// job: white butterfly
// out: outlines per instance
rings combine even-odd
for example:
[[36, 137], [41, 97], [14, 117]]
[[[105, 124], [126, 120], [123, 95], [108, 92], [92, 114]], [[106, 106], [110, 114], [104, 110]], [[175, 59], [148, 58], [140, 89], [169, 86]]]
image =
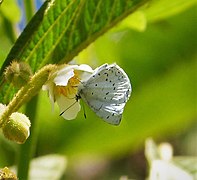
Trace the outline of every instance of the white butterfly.
[[131, 87], [130, 81], [127, 75], [122, 68], [120, 68], [117, 64], [113, 64], [109, 65], [108, 64], [104, 64], [96, 69], [94, 73], [85, 81], [83, 81], [79, 87], [78, 92], [78, 94], [76, 99], [82, 98], [98, 116], [107, 122], [114, 125], [118, 125], [119, 124], [121, 120], [124, 107], [130, 96], [132, 90]]

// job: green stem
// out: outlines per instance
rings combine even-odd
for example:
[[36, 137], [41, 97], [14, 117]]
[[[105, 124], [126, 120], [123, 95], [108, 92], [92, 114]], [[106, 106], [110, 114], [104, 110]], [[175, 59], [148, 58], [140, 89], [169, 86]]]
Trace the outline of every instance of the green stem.
[[31, 134], [25, 144], [20, 145], [20, 149], [18, 163], [18, 170], [17, 174], [18, 178], [22, 180], [26, 180], [28, 179], [29, 169], [30, 162], [35, 153], [35, 149], [37, 141], [39, 127], [38, 124], [38, 120], [36, 119], [37, 109], [38, 100], [39, 100], [38, 96], [36, 96], [30, 100], [28, 104], [27, 102], [25, 113], [31, 120]]
[[32, 0], [24, 0], [23, 2], [24, 4], [25, 14], [26, 20], [26, 22], [27, 24], [32, 17], [34, 13], [34, 2], [33, 4]]
[[23, 104], [28, 102], [31, 98], [37, 94], [42, 87], [43, 84], [47, 81], [49, 74], [56, 66], [57, 65], [51, 65], [49, 64], [38, 71], [31, 79], [28, 83], [28, 84], [24, 86], [20, 89], [12, 100], [8, 105], [6, 109], [2, 115], [1, 116], [0, 123], [0, 127], [1, 127], [7, 122], [8, 118], [12, 113], [17, 111]]

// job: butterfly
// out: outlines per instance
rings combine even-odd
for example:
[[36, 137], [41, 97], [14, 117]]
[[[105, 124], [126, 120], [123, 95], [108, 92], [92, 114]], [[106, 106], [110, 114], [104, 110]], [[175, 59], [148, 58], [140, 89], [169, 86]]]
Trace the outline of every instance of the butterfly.
[[118, 125], [120, 124], [122, 117], [122, 115], [125, 105], [129, 98], [132, 91], [131, 84], [129, 79], [127, 75], [122, 68], [121, 68], [116, 64], [115, 63], [110, 65], [106, 64], [103, 65], [97, 68], [94, 72], [89, 78], [84, 81], [82, 81], [80, 86], [78, 88], [78, 92], [76, 96], [77, 101], [81, 98], [96, 114], [97, 115], [109, 124]]

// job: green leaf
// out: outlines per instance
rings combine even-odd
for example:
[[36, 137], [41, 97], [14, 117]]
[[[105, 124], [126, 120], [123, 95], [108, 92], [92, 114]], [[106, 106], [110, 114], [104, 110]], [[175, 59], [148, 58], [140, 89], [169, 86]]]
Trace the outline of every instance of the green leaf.
[[145, 31], [147, 24], [151, 22], [152, 23], [156, 21], [160, 21], [164, 20], [169, 17], [177, 14], [197, 4], [197, 0], [175, 0], [171, 1], [167, 0], [152, 0], [152, 1], [148, 3], [143, 6], [137, 11], [136, 11], [130, 15], [121, 22], [121, 26], [117, 27], [120, 29], [129, 28], [142, 32], [143, 31]]
[[[67, 166], [67, 160], [65, 156], [63, 156], [56, 154], [49, 154], [51, 155], [47, 155], [36, 158], [31, 161], [30, 166], [29, 180], [42, 179], [48, 179], [59, 180], [62, 176], [64, 173]], [[15, 167], [12, 167], [13, 170], [16, 171]]]
[[147, 20], [145, 15], [143, 11], [139, 10], [140, 11], [137, 11], [126, 18], [124, 18], [126, 19], [122, 21], [120, 28], [129, 28], [134, 29], [141, 32], [145, 31], [147, 24]]
[[40, 179], [50, 179], [57, 180], [61, 178], [65, 171], [67, 164], [67, 160], [65, 156], [63, 156], [55, 154], [51, 154], [51, 155], [42, 156], [32, 160], [32, 161], [30, 164], [30, 175], [29, 179], [31, 180]]
[[173, 159], [174, 164], [175, 164], [181, 167], [193, 176], [194, 178], [197, 177], [197, 156], [192, 157], [190, 156], [175, 156]]
[[[5, 67], [9, 65], [12, 60], [24, 61], [29, 63], [33, 71], [36, 71], [48, 63], [64, 63], [73, 59], [80, 51], [86, 47], [97, 38], [120, 21], [129, 14], [149, 0], [130, 0], [126, 1], [118, 0], [112, 0], [106, 1], [102, 0], [98, 1], [72, 0], [52, 0], [50, 1], [46, 1], [27, 26], [13, 47], [4, 63], [0, 73], [1, 94], [0, 101], [7, 102], [10, 98], [7, 94], [7, 90], [10, 86], [1, 86], [4, 81], [3, 74]], [[13, 90], [9, 91], [8, 90], [9, 96], [13, 94]], [[7, 99], [2, 97], [8, 97]]]
[[149, 8], [146, 8], [144, 11], [148, 21], [150, 22], [157, 21], [164, 19], [173, 15], [178, 14], [178, 13], [187, 9], [192, 6], [194, 6], [197, 2], [196, 0], [175, 0], [171, 1], [167, 0], [154, 0], [148, 4]]

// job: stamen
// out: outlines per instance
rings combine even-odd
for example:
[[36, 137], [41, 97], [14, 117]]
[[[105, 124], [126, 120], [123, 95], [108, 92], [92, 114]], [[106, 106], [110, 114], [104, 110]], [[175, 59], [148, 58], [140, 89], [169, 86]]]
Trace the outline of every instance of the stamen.
[[67, 97], [69, 97], [77, 94], [78, 86], [80, 83], [80, 79], [77, 72], [74, 71], [75, 75], [71, 78], [69, 80], [67, 86], [56, 86], [55, 89], [58, 94], [61, 94]]

